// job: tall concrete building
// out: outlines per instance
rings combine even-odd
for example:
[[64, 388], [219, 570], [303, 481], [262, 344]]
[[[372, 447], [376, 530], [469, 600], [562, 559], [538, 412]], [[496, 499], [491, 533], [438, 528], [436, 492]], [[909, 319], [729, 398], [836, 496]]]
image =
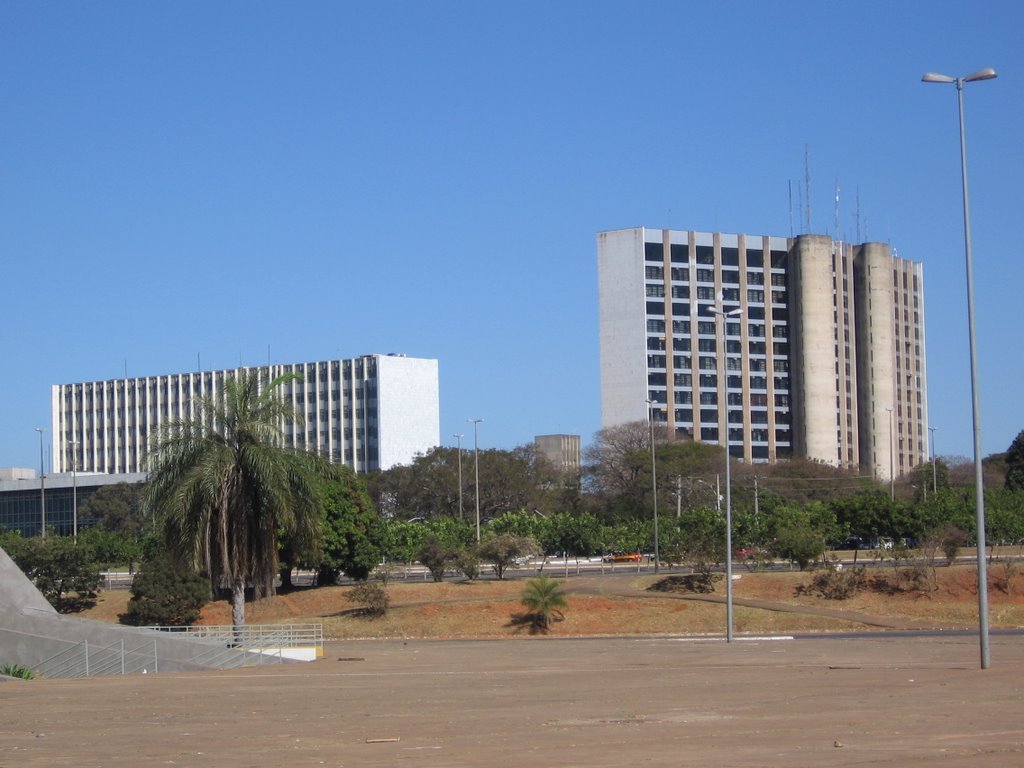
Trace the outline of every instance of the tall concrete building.
[[[731, 456], [750, 462], [770, 462], [799, 456], [843, 467], [858, 467], [885, 481], [927, 459], [927, 399], [922, 265], [893, 256], [888, 245], [876, 243], [855, 245], [812, 234], [791, 238], [637, 228], [598, 233], [602, 426], [647, 419], [649, 411], [675, 435], [718, 444], [727, 439]], [[719, 303], [729, 313], [724, 320], [725, 350], [721, 355], [715, 316], [709, 309]]]
[[538, 455], [544, 457], [551, 467], [560, 472], [575, 474], [579, 472], [581, 467], [581, 439], [579, 435], [565, 434], [535, 435], [535, 449]]
[[440, 444], [438, 360], [406, 357], [402, 355], [369, 355], [353, 359], [264, 366], [253, 369], [205, 371], [52, 386], [52, 466], [55, 473], [85, 472], [130, 473], [146, 471], [146, 447], [163, 424], [174, 419], [195, 416], [195, 398], [216, 396], [227, 379], [237, 376], [239, 370], [255, 370], [268, 380], [292, 372], [302, 377], [283, 386], [283, 395], [297, 414], [303, 415], [303, 422], [283, 424], [285, 443], [290, 447], [314, 452], [361, 472], [384, 469], [406, 462]]

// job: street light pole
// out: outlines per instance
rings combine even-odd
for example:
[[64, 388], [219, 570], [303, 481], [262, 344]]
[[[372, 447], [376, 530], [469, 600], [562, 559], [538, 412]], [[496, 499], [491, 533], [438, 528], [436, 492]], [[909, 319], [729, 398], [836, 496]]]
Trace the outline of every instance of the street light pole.
[[463, 489], [462, 466], [462, 459], [461, 440], [464, 434], [460, 433], [453, 434], [457, 438], [458, 464], [458, 494], [459, 516], [460, 521], [464, 520], [463, 509]]
[[657, 486], [656, 459], [654, 433], [654, 401], [647, 398], [650, 441], [651, 462], [652, 468], [653, 512], [654, 561], [654, 573], [658, 575], [660, 558], [659, 545], [658, 506]]
[[77, 542], [78, 525], [77, 510], [77, 456], [76, 447], [79, 442], [72, 440], [68, 442], [72, 452], [72, 467], [73, 489], [73, 538]]
[[719, 367], [718, 372], [719, 414], [724, 408], [725, 418], [719, 420], [720, 424], [724, 423], [724, 435], [722, 442], [725, 448], [726, 516], [726, 624], [726, 639], [729, 644], [733, 641], [733, 606], [732, 561], [733, 557], [732, 544], [731, 483], [731, 466], [727, 394], [726, 381], [726, 343], [725, 318], [740, 315], [740, 309], [724, 310], [724, 296], [720, 293], [716, 304], [708, 308], [716, 317], [716, 323]]
[[931, 454], [933, 474], [933, 495], [937, 494], [937, 474], [935, 448], [935, 427], [929, 427], [931, 439]]
[[963, 100], [963, 85], [967, 82], [993, 79], [998, 75], [994, 69], [986, 68], [963, 77], [955, 77], [934, 73], [926, 73], [922, 78], [922, 82], [955, 84], [957, 91], [960, 137], [963, 209], [965, 241], [965, 256], [971, 379], [975, 475], [977, 582], [979, 609], [979, 632], [981, 669], [990, 668], [987, 572], [985, 557], [985, 523], [983, 473], [981, 450], [980, 411], [975, 330], [973, 271], [971, 241], [965, 131]]
[[885, 409], [888, 413], [889, 443], [890, 495], [891, 501], [895, 501], [894, 484], [894, 446], [893, 423], [893, 408], [889, 407]]
[[475, 476], [475, 495], [476, 529], [476, 539], [478, 543], [481, 541], [480, 516], [479, 477], [478, 428], [478, 424], [484, 420], [481, 418], [471, 418], [466, 421], [474, 424], [474, 454]]
[[43, 440], [44, 428], [35, 428], [39, 434], [40, 450], [40, 502], [41, 538], [45, 538], [46, 534], [45, 488], [45, 480], [44, 457]]

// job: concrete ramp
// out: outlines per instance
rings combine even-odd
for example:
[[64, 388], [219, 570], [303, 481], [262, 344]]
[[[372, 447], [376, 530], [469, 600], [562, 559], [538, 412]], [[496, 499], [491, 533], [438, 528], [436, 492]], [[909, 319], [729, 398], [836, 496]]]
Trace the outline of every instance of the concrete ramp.
[[260, 663], [274, 663], [263, 655], [232, 647], [231, 643], [177, 635], [150, 629], [123, 626], [58, 614], [4, 550], [0, 547], [0, 665], [17, 664], [32, 668], [46, 677], [73, 677], [103, 674], [121, 674], [225, 668]]

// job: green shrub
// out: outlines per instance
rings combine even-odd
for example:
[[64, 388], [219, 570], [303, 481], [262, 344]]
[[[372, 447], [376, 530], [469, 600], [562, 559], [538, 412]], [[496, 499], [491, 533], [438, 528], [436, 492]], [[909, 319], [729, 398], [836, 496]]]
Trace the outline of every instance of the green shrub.
[[481, 569], [481, 564], [479, 556], [474, 548], [465, 548], [458, 551], [456, 556], [455, 563], [457, 569], [468, 579], [472, 581], [479, 577]]
[[417, 554], [417, 559], [430, 572], [434, 582], [442, 582], [447, 565], [454, 560], [455, 554], [452, 549], [444, 545], [435, 534], [429, 534]]
[[37, 677], [36, 673], [29, 667], [17, 664], [7, 664], [0, 667], [0, 674], [9, 677], [30, 680]]
[[566, 607], [566, 597], [559, 582], [545, 576], [541, 576], [528, 581], [521, 595], [520, 603], [526, 607], [535, 627], [542, 631], [547, 631], [550, 627], [552, 620], [561, 620], [563, 615], [560, 609]]
[[347, 599], [362, 606], [361, 613], [366, 616], [374, 618], [381, 617], [385, 615], [390, 605], [390, 598], [386, 590], [380, 583], [366, 582], [353, 586], [347, 593]]
[[210, 600], [210, 586], [208, 580], [181, 566], [168, 555], [161, 553], [144, 562], [140, 571], [135, 575], [131, 589], [132, 595], [125, 613], [119, 618], [122, 623], [138, 626], [153, 625], [186, 626], [192, 624], [199, 618], [202, 607]]

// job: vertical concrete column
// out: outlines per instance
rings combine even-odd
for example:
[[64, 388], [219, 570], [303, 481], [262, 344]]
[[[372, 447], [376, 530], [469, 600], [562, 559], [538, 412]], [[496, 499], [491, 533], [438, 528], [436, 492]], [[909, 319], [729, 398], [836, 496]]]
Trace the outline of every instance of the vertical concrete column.
[[[891, 479], [891, 467], [899, 466], [893, 452], [896, 441], [897, 404], [895, 394], [895, 324], [893, 286], [894, 272], [891, 251], [887, 245], [879, 243], [865, 243], [856, 250], [854, 261], [855, 289], [857, 310], [856, 327], [859, 429], [861, 465], [870, 468], [876, 478], [887, 481]], [[890, 432], [889, 408], [893, 410], [893, 431]]]
[[835, 367], [836, 327], [836, 309], [834, 303], [832, 248], [832, 238], [818, 235], [801, 235], [794, 240], [790, 252], [789, 291], [791, 374], [794, 454], [835, 465], [839, 464], [836, 427], [838, 390]]

